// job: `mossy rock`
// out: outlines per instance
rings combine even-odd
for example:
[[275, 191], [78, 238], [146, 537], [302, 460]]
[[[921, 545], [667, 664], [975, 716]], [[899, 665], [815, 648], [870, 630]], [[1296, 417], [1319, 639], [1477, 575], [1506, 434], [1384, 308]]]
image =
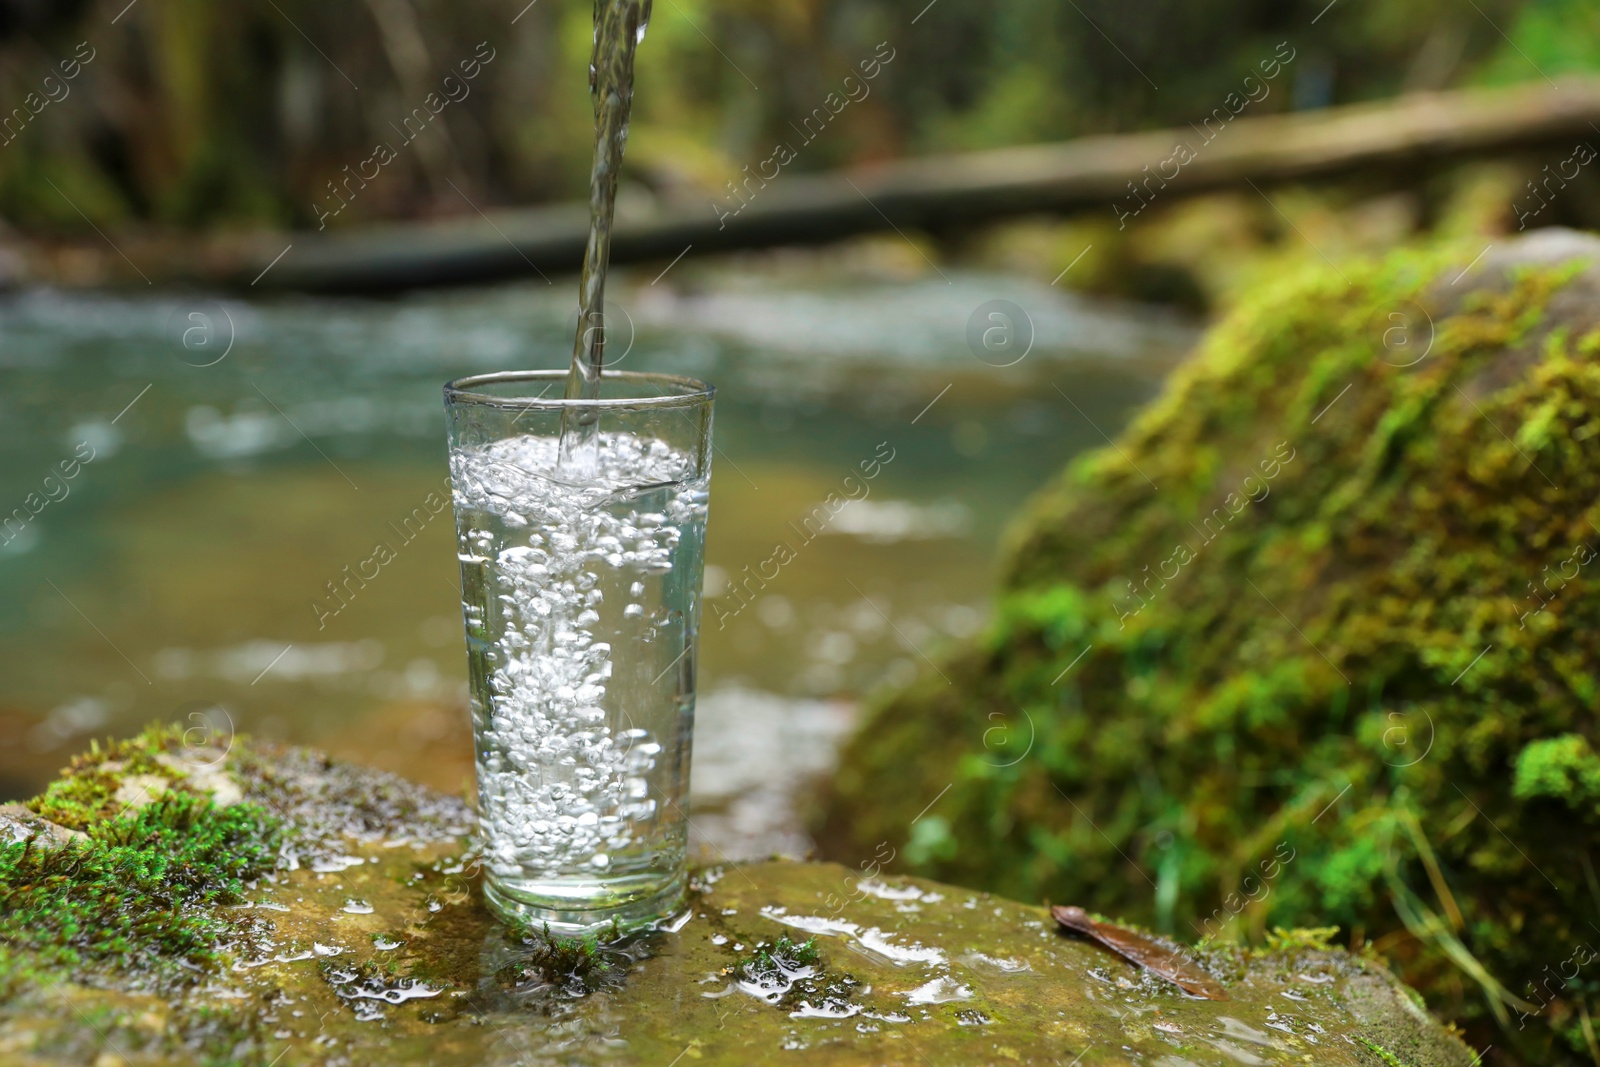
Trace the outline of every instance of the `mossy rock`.
[[1196, 355], [1112, 447], [1076, 462], [1034, 501], [1016, 529], [991, 626], [906, 690], [876, 701], [847, 750], [819, 829], [828, 855], [848, 861], [909, 832], [904, 869], [1022, 899], [1065, 898], [1171, 931], [1255, 942], [1270, 925], [1338, 924], [1345, 940], [1372, 945], [1479, 1045], [1496, 1045], [1488, 1063], [1600, 1064], [1599, 876], [1592, 846], [1600, 829], [1600, 562], [1600, 239], [1562, 230], [1496, 245], [1398, 251], [1382, 261], [1305, 270], [1260, 292], [1212, 330]]
[[82, 836], [42, 824], [39, 815], [0, 810], [0, 917], [5, 989], [0, 1011], [0, 1060], [8, 1064], [590, 1064], [868, 1064], [928, 1067], [997, 1063], [1227, 1067], [1242, 1064], [1469, 1067], [1471, 1055], [1376, 961], [1323, 947], [1316, 932], [1285, 935], [1269, 950], [1215, 948], [1188, 957], [1225, 987], [1230, 1000], [1197, 1000], [1092, 943], [1060, 934], [1044, 909], [934, 883], [829, 865], [778, 861], [697, 871], [685, 912], [657, 928], [569, 942], [496, 924], [480, 904], [466, 806], [395, 779], [297, 750], [185, 748], [180, 734], [157, 731], [81, 758], [31, 809], [75, 818]]

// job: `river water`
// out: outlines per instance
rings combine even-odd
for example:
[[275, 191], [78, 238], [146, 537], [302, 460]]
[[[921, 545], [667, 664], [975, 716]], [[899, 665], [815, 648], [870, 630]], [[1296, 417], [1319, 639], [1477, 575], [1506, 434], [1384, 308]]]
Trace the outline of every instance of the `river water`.
[[[467, 372], [566, 365], [577, 316], [569, 278], [379, 300], [296, 298], [257, 302], [195, 294], [85, 294], [33, 289], [0, 296], [0, 522], [0, 671], [0, 794], [35, 792], [86, 739], [159, 721], [309, 743], [458, 792], [471, 780], [465, 668], [440, 385]], [[1115, 433], [1193, 342], [1193, 328], [1151, 309], [1088, 303], [1040, 280], [972, 271], [905, 272], [835, 254], [787, 253], [679, 265], [667, 276], [618, 270], [610, 283], [608, 366], [694, 375], [719, 385], [692, 809], [698, 839], [733, 855], [806, 847], [792, 809], [807, 780], [825, 773], [864, 693], [911, 678], [942, 647], [981, 627], [1005, 519], [1073, 455]], [[1025, 358], [968, 344], [999, 320], [975, 311], [998, 298], [1025, 310], [1034, 340]]]

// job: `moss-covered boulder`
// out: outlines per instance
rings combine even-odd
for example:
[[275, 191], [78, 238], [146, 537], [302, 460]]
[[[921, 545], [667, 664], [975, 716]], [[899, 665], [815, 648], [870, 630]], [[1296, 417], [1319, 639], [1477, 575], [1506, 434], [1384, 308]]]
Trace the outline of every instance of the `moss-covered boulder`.
[[1023, 899], [1073, 900], [1187, 936], [1254, 939], [1273, 924], [1337, 924], [1350, 942], [1372, 944], [1443, 1013], [1508, 1062], [1600, 1064], [1600, 871], [1595, 854], [1600, 811], [1600, 271], [1600, 239], [1549, 231], [1500, 246], [1401, 251], [1380, 262], [1320, 268], [1280, 279], [1218, 325], [1164, 393], [1111, 448], [1081, 459], [1036, 499], [1018, 527], [991, 626], [906, 691], [878, 701], [846, 752], [821, 829], [828, 852], [842, 859], [867, 854], [879, 840], [903, 841], [906, 869]]
[[1473, 1057], [1378, 962], [1321, 946], [1318, 931], [1285, 934], [1261, 952], [1221, 947], [1186, 954], [1230, 999], [1198, 1000], [1090, 942], [1062, 935], [1043, 909], [933, 883], [826, 864], [774, 862], [697, 871], [686, 911], [656, 928], [576, 941], [497, 926], [478, 902], [466, 806], [380, 773], [339, 765], [308, 752], [184, 745], [180, 734], [156, 732], [81, 757], [44, 797], [0, 812], [0, 1061], [9, 1064], [539, 1064], [866, 1064], [935, 1067], [992, 1063], [1230, 1067], [1239, 1064], [1468, 1067]]

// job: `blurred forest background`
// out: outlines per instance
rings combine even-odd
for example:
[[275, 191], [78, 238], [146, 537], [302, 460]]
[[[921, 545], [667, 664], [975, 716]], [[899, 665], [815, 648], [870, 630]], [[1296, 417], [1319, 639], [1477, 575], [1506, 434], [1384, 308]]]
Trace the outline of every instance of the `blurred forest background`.
[[[384, 218], [464, 214], [480, 207], [580, 198], [593, 138], [585, 78], [593, 14], [589, 0], [359, 0], [331, 5], [303, 0], [0, 0], [0, 103], [5, 110], [0, 159], [0, 217], [23, 234], [70, 234], [137, 225], [216, 230], [312, 226], [333, 182], [386, 142], [401, 145], [400, 123], [466, 61], [491, 55], [475, 79], [331, 226]], [[1600, 69], [1600, 6], [1588, 0], [1343, 0], [1320, 16], [1328, 0], [991, 0], [658, 0], [640, 67], [636, 117], [626, 176], [634, 195], [718, 191], [747, 164], [756, 163], [883, 41], [896, 57], [827, 135], [802, 153], [795, 170], [820, 170], [885, 159], [1177, 125], [1203, 117], [1285, 38], [1298, 57], [1252, 115], [1367, 100], [1414, 90], [1518, 82]], [[87, 60], [71, 81], [60, 72], [73, 56]], [[41, 100], [50, 121], [32, 121]]]

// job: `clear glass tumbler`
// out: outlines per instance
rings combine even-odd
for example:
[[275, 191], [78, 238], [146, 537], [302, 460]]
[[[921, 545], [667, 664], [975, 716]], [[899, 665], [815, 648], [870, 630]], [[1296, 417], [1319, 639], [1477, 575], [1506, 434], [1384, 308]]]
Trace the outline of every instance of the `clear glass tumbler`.
[[[591, 930], [614, 919], [626, 926], [672, 914], [684, 894], [687, 837], [684, 805], [689, 781], [714, 390], [703, 382], [669, 375], [619, 372], [603, 375], [601, 400], [562, 400], [564, 370], [481, 374], [445, 386], [475, 745], [486, 899], [496, 913], [568, 932]], [[560, 432], [564, 416], [595, 433], [587, 449], [561, 459]]]

